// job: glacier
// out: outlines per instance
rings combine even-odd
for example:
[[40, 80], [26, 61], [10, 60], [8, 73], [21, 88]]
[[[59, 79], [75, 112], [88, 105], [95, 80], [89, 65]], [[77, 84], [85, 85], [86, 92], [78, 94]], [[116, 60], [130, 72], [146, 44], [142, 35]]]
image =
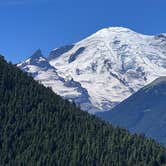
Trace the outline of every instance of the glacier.
[[47, 57], [43, 56], [40, 50], [38, 50], [30, 57], [17, 65], [19, 68], [28, 73], [44, 85], [48, 87], [51, 87], [54, 92], [71, 101], [74, 102], [83, 109], [93, 114], [99, 112], [108, 111], [125, 99], [137, 91], [157, 78], [166, 75], [166, 34], [164, 33], [157, 35], [145, 35], [135, 32], [129, 28], [119, 27], [109, 27], [100, 30], [88, 37], [76, 43], [58, 48], [53, 49]]

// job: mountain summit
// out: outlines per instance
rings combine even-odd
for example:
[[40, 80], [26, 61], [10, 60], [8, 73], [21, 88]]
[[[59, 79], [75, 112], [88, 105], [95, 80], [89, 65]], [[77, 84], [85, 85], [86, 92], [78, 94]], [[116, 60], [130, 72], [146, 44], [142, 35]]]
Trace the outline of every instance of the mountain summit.
[[[55, 68], [58, 75], [65, 80], [69, 78], [80, 84], [83, 89], [87, 91], [87, 96], [83, 99], [87, 98], [88, 102], [88, 107], [84, 102], [84, 110], [87, 110], [92, 113], [109, 110], [128, 97], [143, 87], [157, 78], [166, 75], [166, 44], [165, 35], [163, 34], [155, 36], [150, 36], [141, 34], [127, 28], [119, 27], [108, 27], [110, 28], [105, 28], [78, 42], [69, 46], [66, 46], [52, 50], [48, 56], [47, 61], [51, 66]], [[49, 84], [57, 93], [58, 86], [57, 89], [53, 82]], [[60, 95], [65, 96], [62, 88]], [[43, 81], [42, 77], [35, 79]], [[74, 91], [73, 96], [78, 95]], [[20, 64], [18, 66], [24, 70]], [[31, 69], [27, 72], [31, 73]], [[66, 98], [70, 99], [70, 95]]]

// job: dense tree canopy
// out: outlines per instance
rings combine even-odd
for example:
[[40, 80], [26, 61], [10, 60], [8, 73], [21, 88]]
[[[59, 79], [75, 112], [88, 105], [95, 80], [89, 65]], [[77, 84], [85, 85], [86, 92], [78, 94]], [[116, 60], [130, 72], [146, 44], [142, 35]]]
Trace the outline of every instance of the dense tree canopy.
[[0, 165], [33, 166], [41, 166], [45, 165], [50, 166], [84, 166], [88, 165], [93, 166], [153, 166], [164, 165], [166, 162], [166, 150], [161, 146], [152, 140], [144, 137], [145, 136], [130, 135], [126, 130], [112, 127], [110, 124], [106, 123], [87, 113], [82, 111], [73, 104], [63, 99], [59, 96], [53, 93], [50, 88], [46, 88], [18, 69], [14, 65], [6, 63], [2, 56], [0, 59]]

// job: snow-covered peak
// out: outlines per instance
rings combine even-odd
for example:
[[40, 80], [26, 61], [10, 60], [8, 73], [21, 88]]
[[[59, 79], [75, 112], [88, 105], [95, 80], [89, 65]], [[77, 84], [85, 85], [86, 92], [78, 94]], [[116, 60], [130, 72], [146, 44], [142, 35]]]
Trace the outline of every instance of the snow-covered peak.
[[[65, 85], [58, 87], [54, 86], [55, 82], [50, 83], [50, 86], [53, 87], [55, 92], [58, 91], [61, 96], [68, 96], [69, 99], [78, 94], [74, 92], [84, 93], [84, 96], [91, 105], [98, 109], [89, 109], [86, 104], [82, 108], [87, 110], [90, 112], [109, 110], [117, 104], [128, 97], [132, 94], [158, 77], [166, 75], [166, 45], [165, 34], [154, 36], [143, 35], [128, 28], [118, 27], [109, 27], [100, 30], [88, 37], [76, 43], [66, 46], [54, 49], [50, 53], [47, 59], [44, 57], [44, 61], [52, 67], [54, 67], [59, 77], [64, 79]], [[77, 87], [71, 96], [66, 94], [66, 90], [59, 91], [61, 89], [65, 89], [67, 85], [73, 85]], [[37, 56], [38, 60], [30, 67], [39, 67], [38, 72], [44, 68], [40, 66], [40, 56]], [[41, 77], [34, 77], [40, 81], [43, 75], [37, 74]], [[34, 71], [32, 69], [26, 72]], [[80, 103], [84, 101], [79, 99]], [[52, 76], [50, 72], [48, 76]], [[26, 67], [29, 67], [27, 62]], [[49, 79], [50, 77], [44, 78]]]
[[[90, 98], [88, 92], [85, 88], [83, 88], [79, 82], [74, 81], [72, 77], [67, 77], [63, 78], [57, 73], [57, 69], [53, 66], [51, 66], [49, 62], [42, 54], [41, 50], [37, 50], [34, 54], [24, 61], [16, 65], [20, 68], [20, 69], [32, 76], [36, 80], [43, 84], [43, 85], [47, 87], [51, 87], [53, 91], [57, 94], [62, 96], [64, 98], [74, 102], [78, 105], [84, 110], [88, 110], [90, 112], [95, 112], [99, 110], [98, 108], [93, 105], [89, 99]], [[56, 56], [51, 57], [54, 58], [61, 55], [59, 55], [62, 50], [63, 54], [64, 52], [62, 48], [58, 49], [54, 52]], [[66, 47], [62, 47], [65, 48], [66, 50]]]
[[87, 38], [81, 41], [91, 40], [89, 39], [96, 39], [94, 38], [101, 40], [108, 41], [116, 39], [114, 38], [119, 38], [123, 40], [129, 38], [137, 38], [135, 37], [142, 38], [150, 38], [153, 36], [144, 35], [136, 32], [128, 28], [120, 27], [107, 27], [109, 28], [104, 28], [98, 31]]
[[[43, 55], [41, 50], [39, 48], [38, 51], [37, 49], [29, 59], [28, 57], [29, 63], [37, 63], [45, 61], [47, 61], [47, 60]], [[27, 60], [27, 62], [28, 62], [28, 61]]]
[[43, 55], [40, 49], [38, 49], [38, 50], [34, 52], [32, 56], [31, 56], [26, 60], [19, 64], [18, 63], [18, 67], [22, 68], [23, 69], [25, 70], [23, 71], [27, 71], [31, 68], [34, 68], [34, 72], [36, 72], [38, 70], [47, 70], [53, 68], [49, 63], [45, 57]]
[[136, 91], [160, 76], [166, 75], [166, 55], [165, 53], [166, 47], [161, 40], [156, 40], [155, 36], [150, 36], [141, 34], [127, 28], [119, 27], [108, 27], [110, 28], [105, 28], [97, 32], [75, 44], [69, 51], [65, 52], [60, 56], [58, 58], [52, 59], [49, 61], [51, 65], [56, 67], [60, 75], [64, 77], [72, 77], [75, 81], [80, 82], [83, 87], [88, 90], [92, 103], [103, 111], [104, 110], [108, 110], [112, 107], [126, 98]]
[[122, 27], [107, 27], [109, 28], [104, 28], [95, 33], [96, 34], [103, 34], [116, 33], [137, 33], [132, 30], [128, 28]]

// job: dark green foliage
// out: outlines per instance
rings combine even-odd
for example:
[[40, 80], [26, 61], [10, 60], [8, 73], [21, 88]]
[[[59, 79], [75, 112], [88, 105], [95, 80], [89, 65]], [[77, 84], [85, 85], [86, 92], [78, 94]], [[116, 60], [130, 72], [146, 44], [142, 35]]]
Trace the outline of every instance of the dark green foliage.
[[82, 111], [73, 104], [72, 104], [53, 93], [50, 88], [46, 88], [36, 82], [14, 66], [5, 62], [2, 57], [0, 59], [0, 165], [19, 166], [50, 166], [54, 165], [61, 166], [110, 166], [151, 166], [164, 165], [166, 162], [166, 150], [161, 146], [152, 140], [144, 138], [144, 136], [131, 135], [125, 130], [118, 128], [114, 128], [110, 125]]

